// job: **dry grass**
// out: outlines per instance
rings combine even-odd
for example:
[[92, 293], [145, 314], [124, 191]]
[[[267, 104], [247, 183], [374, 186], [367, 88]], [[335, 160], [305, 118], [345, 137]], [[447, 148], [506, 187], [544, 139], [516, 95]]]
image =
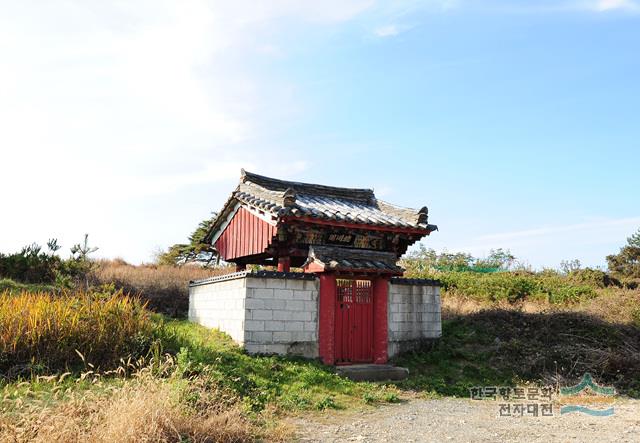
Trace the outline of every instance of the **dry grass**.
[[189, 281], [207, 278], [218, 275], [223, 275], [234, 271], [234, 267], [228, 267], [209, 269], [193, 265], [182, 266], [150, 265], [143, 265], [137, 266], [131, 265], [120, 259], [98, 261], [92, 273], [91, 281], [95, 284], [114, 284], [116, 288], [121, 289], [126, 292], [139, 295], [148, 302], [148, 309], [175, 317], [185, 316], [188, 309], [188, 287]]
[[7, 292], [0, 294], [0, 369], [9, 377], [19, 375], [21, 371], [30, 371], [36, 366], [53, 371], [64, 369], [68, 366], [81, 363], [82, 358], [97, 366], [118, 364], [119, 359], [136, 353], [151, 334], [153, 326], [148, 314], [139, 300], [118, 294], [75, 293], [58, 295], [23, 292], [15, 294]]
[[526, 300], [513, 303], [502, 301], [479, 300], [442, 290], [442, 314], [444, 319], [465, 315], [474, 314], [482, 311], [495, 309], [528, 313], [549, 313], [574, 312], [589, 315], [610, 323], [625, 324], [639, 323], [640, 315], [640, 290], [634, 290], [618, 288], [597, 289], [597, 297], [572, 304], [554, 304], [544, 300]]
[[575, 308], [576, 311], [586, 313], [611, 323], [634, 324], [640, 328], [640, 289], [628, 290], [630, 289], [617, 289], [613, 290], [607, 289], [601, 291], [598, 298], [584, 302]]
[[219, 392], [214, 389], [194, 392], [193, 387], [199, 383], [190, 384], [189, 397], [207, 398], [205, 402], [199, 400], [197, 409], [185, 401], [183, 389], [177, 383], [148, 376], [131, 381], [108, 393], [93, 391], [86, 392], [50, 406], [32, 405], [0, 416], [0, 442], [56, 442], [60, 443], [101, 442], [201, 442], [245, 442], [263, 438], [273, 441], [283, 441], [290, 435], [286, 428], [276, 427], [269, 430], [248, 419], [237, 406], [220, 401]]

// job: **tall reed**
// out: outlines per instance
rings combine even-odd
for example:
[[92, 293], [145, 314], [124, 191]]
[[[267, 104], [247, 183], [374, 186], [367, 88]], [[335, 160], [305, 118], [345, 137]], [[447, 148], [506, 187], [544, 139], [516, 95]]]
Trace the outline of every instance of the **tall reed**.
[[76, 292], [58, 295], [42, 292], [22, 292], [17, 294], [6, 291], [0, 294], [0, 371], [10, 377], [27, 372], [47, 372], [87, 365], [104, 368], [117, 366], [121, 358], [141, 354], [149, 346], [153, 330], [153, 324], [143, 303], [136, 299], [119, 293], [109, 294]]

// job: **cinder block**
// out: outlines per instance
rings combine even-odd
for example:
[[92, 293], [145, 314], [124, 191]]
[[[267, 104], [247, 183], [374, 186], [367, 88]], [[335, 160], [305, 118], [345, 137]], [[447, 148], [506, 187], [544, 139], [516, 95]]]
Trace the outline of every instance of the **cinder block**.
[[291, 310], [290, 315], [291, 320], [302, 321], [311, 321], [311, 312], [305, 311], [292, 311]]
[[297, 290], [303, 290], [304, 288], [304, 281], [302, 280], [292, 279], [288, 279], [287, 278], [285, 287], [288, 289]]
[[303, 322], [299, 321], [288, 321], [290, 322], [285, 322], [285, 327], [286, 331], [294, 332], [299, 331], [303, 331]]
[[274, 290], [270, 288], [256, 288], [258, 289], [253, 289], [252, 296], [251, 298], [261, 298], [266, 299], [273, 298], [274, 296]]
[[249, 288], [266, 288], [267, 286], [267, 281], [265, 278], [261, 278], [249, 277], [247, 278], [246, 279], [246, 287]]
[[285, 289], [286, 287], [286, 281], [285, 279], [273, 278], [269, 278], [271, 279], [267, 279], [266, 286], [266, 287], [276, 289]]
[[305, 280], [304, 283], [304, 290], [308, 290], [312, 291], [317, 294], [319, 290], [319, 280], [320, 279], [316, 278], [313, 280]]
[[244, 303], [244, 307], [248, 309], [263, 309], [265, 306], [265, 300], [261, 299], [249, 298], [247, 298]]
[[311, 341], [311, 334], [310, 332], [300, 331], [294, 331], [296, 332], [291, 332], [292, 336], [292, 341], [296, 342], [300, 342]]
[[305, 302], [297, 300], [286, 300], [286, 309], [292, 311], [300, 311], [304, 310], [305, 306]]
[[290, 316], [291, 312], [290, 311], [282, 310], [274, 310], [273, 313], [273, 320], [290, 320]]
[[272, 311], [270, 310], [260, 310], [256, 309], [251, 311], [251, 319], [254, 320], [272, 320]]
[[282, 300], [289, 300], [294, 298], [294, 291], [290, 289], [274, 289], [274, 298]]
[[251, 332], [250, 336], [251, 342], [268, 344], [273, 342], [273, 333], [269, 331], [262, 331], [258, 332]]
[[312, 300], [312, 295], [311, 291], [299, 290], [294, 290], [293, 298], [297, 300], [308, 301]]
[[283, 321], [265, 321], [265, 330], [268, 331], [284, 331], [285, 329], [285, 322]]
[[286, 305], [286, 300], [278, 299], [268, 300], [268, 308], [274, 310], [284, 310]]
[[304, 309], [307, 311], [317, 311], [318, 307], [318, 302], [316, 301], [305, 301], [304, 304]]
[[317, 322], [315, 321], [307, 321], [309, 322], [304, 322], [303, 327], [304, 330], [307, 331], [312, 332], [316, 332], [317, 330]]
[[246, 320], [245, 323], [245, 330], [248, 331], [264, 331], [265, 327], [265, 322], [261, 320]]
[[283, 331], [273, 332], [273, 341], [278, 343], [288, 343], [292, 341], [292, 332]]

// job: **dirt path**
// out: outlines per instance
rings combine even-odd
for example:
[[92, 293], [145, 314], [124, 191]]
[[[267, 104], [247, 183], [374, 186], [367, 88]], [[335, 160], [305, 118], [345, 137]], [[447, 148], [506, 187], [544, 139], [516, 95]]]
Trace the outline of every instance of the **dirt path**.
[[640, 400], [618, 400], [615, 406], [615, 415], [608, 417], [594, 417], [578, 413], [561, 415], [556, 410], [553, 417], [500, 417], [498, 402], [445, 398], [433, 400], [414, 400], [401, 404], [384, 406], [374, 410], [355, 413], [339, 413], [328, 416], [296, 420], [299, 442], [340, 442], [347, 441], [370, 442], [515, 442], [640, 442]]

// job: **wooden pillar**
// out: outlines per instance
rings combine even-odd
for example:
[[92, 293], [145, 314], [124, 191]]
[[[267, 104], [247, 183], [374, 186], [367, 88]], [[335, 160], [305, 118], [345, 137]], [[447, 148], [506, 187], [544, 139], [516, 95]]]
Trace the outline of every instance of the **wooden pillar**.
[[278, 266], [277, 268], [278, 272], [290, 272], [290, 257], [288, 256], [283, 256], [278, 258]]
[[388, 359], [388, 298], [389, 278], [380, 276], [373, 279], [373, 362], [376, 364], [382, 364], [387, 363]]
[[318, 337], [319, 355], [322, 362], [327, 365], [333, 365], [335, 362], [335, 322], [336, 300], [336, 276], [332, 273], [319, 273], [320, 284], [319, 293]]

